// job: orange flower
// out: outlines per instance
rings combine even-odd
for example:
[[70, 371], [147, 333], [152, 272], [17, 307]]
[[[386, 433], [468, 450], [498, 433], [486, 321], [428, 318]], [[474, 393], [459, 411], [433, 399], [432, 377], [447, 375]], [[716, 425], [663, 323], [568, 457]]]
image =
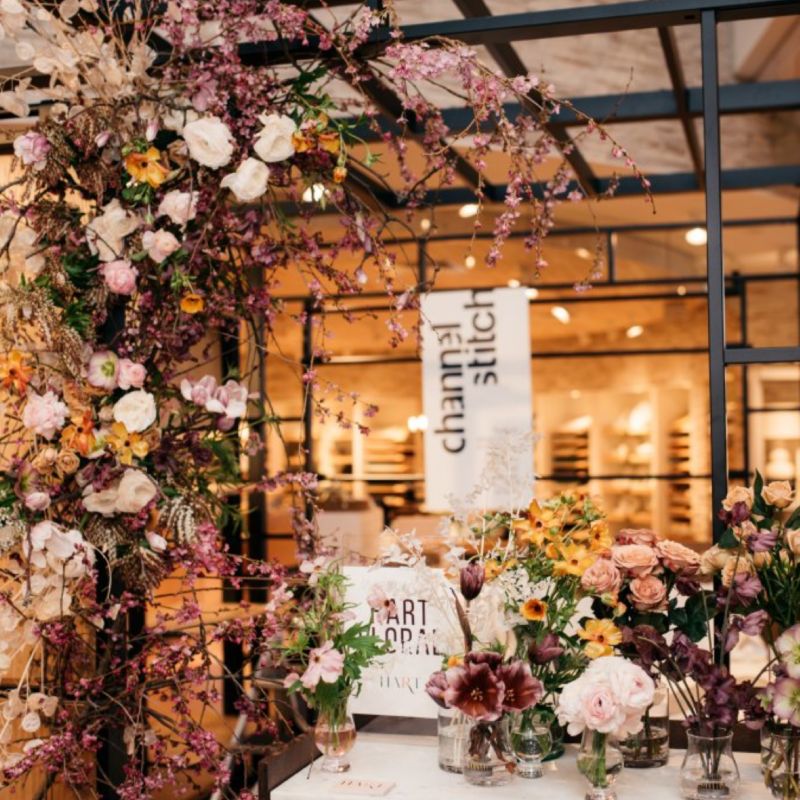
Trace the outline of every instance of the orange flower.
[[107, 437], [107, 442], [116, 453], [120, 462], [125, 465], [131, 465], [134, 457], [143, 458], [149, 453], [149, 447], [147, 441], [139, 433], [129, 433], [125, 425], [119, 422], [112, 423], [111, 429]]
[[332, 175], [334, 183], [340, 184], [343, 183], [347, 176], [347, 168], [343, 166], [336, 166], [333, 171], [333, 175]]
[[314, 143], [311, 138], [300, 131], [297, 131], [292, 134], [292, 142], [296, 153], [304, 153], [309, 151], [314, 148]]
[[71, 418], [71, 424], [62, 429], [61, 440], [64, 446], [78, 451], [82, 455], [87, 456], [96, 446], [96, 437], [94, 431], [94, 423], [92, 411], [85, 411], [80, 415], [73, 415]]
[[584, 628], [578, 630], [579, 637], [588, 643], [584, 646], [584, 652], [591, 660], [604, 656], [612, 655], [614, 646], [620, 644], [622, 640], [622, 635], [619, 629], [611, 620], [605, 619], [600, 620], [590, 619], [586, 623]]
[[181, 298], [180, 307], [183, 312], [191, 315], [199, 313], [203, 311], [205, 307], [205, 302], [202, 296], [193, 292], [191, 292], [186, 294]]
[[335, 155], [339, 153], [341, 145], [341, 139], [339, 133], [335, 132], [319, 133], [318, 140], [318, 144], [319, 148], [331, 154]]
[[33, 374], [30, 354], [21, 352], [17, 350], [12, 350], [8, 353], [0, 355], [0, 385], [7, 389], [14, 389], [20, 396], [24, 393]]
[[585, 571], [595, 561], [595, 557], [585, 546], [576, 544], [564, 544], [561, 548], [560, 553], [561, 559], [556, 561], [553, 568], [553, 575], [560, 576], [570, 575], [578, 577], [582, 576]]
[[447, 669], [460, 666], [464, 665], [463, 664], [463, 656], [459, 655], [450, 655], [447, 660]]
[[610, 549], [613, 543], [613, 539], [607, 525], [606, 520], [596, 520], [591, 523], [588, 535], [588, 543], [591, 550], [596, 552]]
[[545, 620], [547, 615], [547, 603], [537, 598], [531, 598], [524, 602], [518, 611], [526, 620], [538, 622]]
[[484, 563], [485, 577], [485, 581], [490, 581], [502, 573], [504, 568], [497, 560], [489, 560]]
[[151, 147], [144, 153], [132, 152], [125, 157], [124, 164], [127, 171], [137, 182], [146, 183], [153, 188], [158, 188], [167, 178], [169, 170], [160, 163], [161, 153], [157, 148]]

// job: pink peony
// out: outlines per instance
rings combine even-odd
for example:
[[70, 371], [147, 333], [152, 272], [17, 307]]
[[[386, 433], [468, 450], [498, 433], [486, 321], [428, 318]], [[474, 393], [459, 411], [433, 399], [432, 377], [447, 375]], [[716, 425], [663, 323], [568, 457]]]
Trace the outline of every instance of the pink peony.
[[332, 641], [327, 641], [320, 648], [315, 648], [310, 651], [308, 667], [300, 679], [304, 687], [309, 690], [314, 690], [319, 682], [330, 683], [335, 683], [342, 674], [344, 663], [344, 655], [334, 648]]
[[46, 137], [40, 133], [35, 131], [30, 131], [16, 138], [13, 146], [16, 157], [20, 159], [25, 166], [33, 166], [35, 171], [40, 171], [45, 167], [47, 156], [50, 151], [51, 147], [50, 143]]
[[41, 396], [32, 390], [28, 395], [27, 400], [22, 416], [23, 426], [48, 440], [53, 438], [56, 432], [64, 426], [68, 412], [68, 408], [53, 391], [48, 391]]
[[138, 276], [138, 270], [132, 266], [131, 262], [123, 259], [106, 262], [101, 267], [101, 271], [105, 281], [106, 285], [111, 292], [123, 295], [130, 295], [136, 290], [136, 280]]
[[118, 365], [118, 387], [126, 391], [132, 388], [140, 389], [143, 385], [146, 377], [146, 370], [144, 366], [125, 358], [119, 360]]
[[622, 575], [611, 559], [605, 558], [599, 558], [584, 572], [581, 578], [581, 586], [585, 591], [600, 595], [617, 595], [621, 586]]
[[650, 574], [660, 565], [655, 548], [646, 545], [638, 544], [630, 544], [628, 545], [615, 545], [612, 549], [612, 559], [617, 567], [630, 575], [639, 576]]
[[640, 611], [661, 610], [666, 610], [666, 586], [660, 579], [652, 574], [632, 579], [629, 586], [631, 598], [636, 609]]
[[117, 387], [117, 381], [119, 360], [116, 354], [111, 351], [98, 351], [91, 356], [89, 362], [87, 380], [93, 386], [111, 391]]

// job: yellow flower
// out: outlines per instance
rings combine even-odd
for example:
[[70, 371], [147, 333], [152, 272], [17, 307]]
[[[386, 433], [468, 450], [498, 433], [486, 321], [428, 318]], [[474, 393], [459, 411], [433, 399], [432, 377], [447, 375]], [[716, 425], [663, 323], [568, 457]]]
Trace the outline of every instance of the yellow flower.
[[95, 449], [96, 443], [93, 414], [92, 410], [86, 410], [81, 413], [73, 414], [71, 418], [71, 424], [62, 429], [61, 438], [62, 443], [65, 447], [73, 449], [85, 456]]
[[485, 579], [486, 581], [490, 581], [502, 573], [504, 568], [502, 564], [495, 560], [489, 560], [484, 563]]
[[23, 395], [33, 374], [30, 354], [21, 352], [17, 350], [12, 350], [8, 353], [0, 355], [0, 384], [3, 388], [16, 390], [18, 394]]
[[120, 462], [125, 465], [131, 465], [134, 457], [143, 458], [149, 453], [149, 446], [145, 440], [140, 434], [128, 432], [124, 424], [115, 421], [112, 426], [106, 440], [109, 446], [115, 451]]
[[191, 315], [199, 313], [203, 311], [205, 307], [205, 302], [202, 296], [193, 292], [191, 292], [186, 294], [181, 298], [180, 307], [183, 312]]
[[346, 166], [338, 166], [334, 168], [332, 176], [334, 183], [339, 184], [343, 183], [347, 176], [348, 172]]
[[620, 630], [611, 620], [605, 619], [599, 620], [591, 619], [586, 622], [584, 628], [578, 630], [579, 637], [588, 643], [584, 646], [584, 652], [591, 660], [604, 656], [612, 655], [614, 647], [622, 642], [622, 635]]
[[613, 543], [613, 539], [607, 525], [606, 520], [597, 520], [591, 523], [588, 537], [590, 550], [597, 552], [610, 549]]
[[547, 614], [547, 603], [537, 598], [531, 598], [524, 602], [519, 610], [520, 614], [528, 621], [545, 621]]
[[160, 163], [161, 153], [157, 148], [151, 147], [144, 153], [132, 152], [125, 157], [124, 165], [126, 170], [137, 182], [146, 183], [153, 188], [158, 188], [166, 179], [169, 173], [168, 169]]
[[556, 560], [553, 569], [553, 574], [557, 576], [571, 575], [572, 576], [580, 577], [596, 559], [584, 545], [571, 544], [563, 544], [560, 550], [560, 560]]
[[447, 660], [447, 669], [460, 666], [464, 665], [463, 664], [463, 656], [459, 655], [450, 655]]
[[304, 153], [309, 151], [313, 148], [314, 144], [312, 139], [301, 131], [297, 131], [292, 134], [292, 141], [295, 152], [300, 153]]
[[318, 136], [318, 144], [319, 148], [331, 154], [338, 155], [341, 144], [340, 134], [336, 132], [326, 132], [328, 133], [323, 133]]

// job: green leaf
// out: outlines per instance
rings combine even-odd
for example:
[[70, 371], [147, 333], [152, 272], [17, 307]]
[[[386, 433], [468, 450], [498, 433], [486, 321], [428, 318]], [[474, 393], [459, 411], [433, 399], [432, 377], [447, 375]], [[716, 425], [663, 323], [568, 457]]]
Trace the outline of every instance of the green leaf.
[[768, 507], [762, 496], [762, 492], [764, 483], [763, 478], [759, 471], [757, 469], [755, 473], [755, 478], [753, 486], [753, 506], [752, 511], [759, 516], [768, 516]]
[[786, 523], [786, 528], [794, 530], [800, 527], [800, 505], [792, 513], [788, 519]]
[[736, 549], [739, 545], [739, 541], [735, 535], [732, 528], [728, 527], [720, 538], [718, 546], [724, 549]]

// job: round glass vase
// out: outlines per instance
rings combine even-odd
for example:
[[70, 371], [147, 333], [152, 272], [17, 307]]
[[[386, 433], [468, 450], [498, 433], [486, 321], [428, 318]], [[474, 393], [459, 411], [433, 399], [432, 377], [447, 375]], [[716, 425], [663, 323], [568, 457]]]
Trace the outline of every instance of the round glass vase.
[[585, 796], [585, 800], [617, 800], [617, 796], [614, 786], [617, 777], [623, 768], [623, 756], [615, 740], [609, 735], [585, 729], [577, 758], [578, 771], [589, 781], [590, 787]]
[[551, 736], [551, 747], [550, 752], [542, 758], [544, 762], [555, 760], [564, 755], [565, 749], [565, 729], [558, 721], [557, 715], [552, 707], [545, 705], [539, 705], [534, 709], [537, 722], [541, 724], [546, 725], [550, 728]]
[[680, 770], [680, 792], [684, 800], [733, 800], [738, 794], [740, 786], [740, 774], [732, 751], [732, 733], [709, 736], [687, 732], [687, 749]]
[[472, 721], [458, 709], [439, 709], [437, 724], [438, 738], [438, 763], [441, 770], [453, 773], [462, 773], [464, 757], [467, 748]]
[[783, 800], [798, 800], [800, 796], [800, 728], [789, 726], [781, 726], [772, 728], [770, 747], [765, 759], [762, 751], [762, 768], [765, 786], [769, 789], [773, 797]]
[[668, 693], [664, 687], [657, 687], [653, 703], [647, 710], [643, 718], [643, 726], [641, 731], [620, 741], [619, 746], [623, 754], [625, 768], [650, 768], [663, 766], [667, 764], [669, 759], [669, 726]]
[[314, 743], [323, 756], [319, 765], [323, 772], [340, 773], [350, 770], [349, 753], [355, 744], [356, 736], [356, 729], [354, 721], [348, 710], [347, 699], [328, 709], [320, 710], [314, 728]]
[[530, 779], [537, 779], [543, 776], [542, 764], [552, 748], [552, 733], [549, 725], [541, 722], [537, 719], [535, 711], [531, 709], [515, 716], [511, 732], [511, 741], [517, 761], [516, 772], [521, 778]]
[[506, 715], [493, 722], [480, 722], [472, 721], [462, 768], [462, 774], [468, 783], [480, 786], [502, 786], [512, 781], [516, 768], [516, 758], [509, 738], [509, 721]]

